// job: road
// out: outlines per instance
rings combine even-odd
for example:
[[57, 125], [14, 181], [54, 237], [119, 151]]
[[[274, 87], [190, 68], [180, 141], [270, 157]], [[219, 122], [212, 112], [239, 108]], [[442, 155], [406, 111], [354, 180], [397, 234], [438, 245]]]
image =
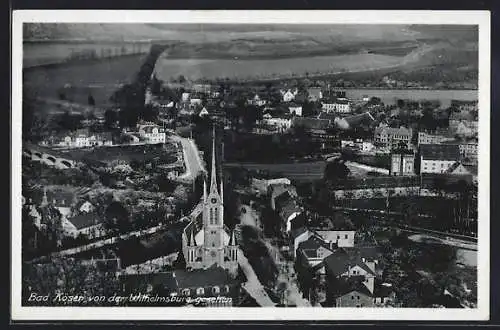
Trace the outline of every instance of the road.
[[197, 175], [201, 172], [206, 172], [203, 162], [199, 154], [199, 151], [193, 139], [183, 138], [175, 134], [169, 136], [174, 141], [182, 143], [184, 161], [186, 168], [186, 172], [179, 176], [178, 179], [182, 180], [191, 181], [195, 179]]
[[[286, 261], [286, 260], [281, 254], [278, 247], [274, 246], [269, 239], [264, 239], [264, 242], [268, 250], [269, 254], [273, 259], [279, 271], [278, 282], [285, 284], [287, 286], [285, 299], [288, 305], [295, 305], [299, 307], [310, 307], [311, 305], [309, 301], [305, 300], [297, 287], [293, 264]], [[260, 221], [258, 213], [253, 208], [248, 205], [242, 205], [241, 207], [246, 211], [240, 215], [240, 220], [241, 224], [246, 225], [253, 226], [260, 229]]]
[[31, 260], [30, 263], [36, 263], [40, 261], [45, 258], [55, 258], [65, 256], [69, 256], [103, 247], [107, 245], [112, 245], [117, 243], [120, 239], [125, 240], [130, 238], [134, 236], [139, 237], [152, 234], [158, 231], [167, 229], [165, 225], [161, 225], [153, 227], [147, 229], [135, 231], [123, 234], [119, 236], [107, 238], [99, 241], [69, 249], [54, 252], [45, 257], [41, 257]]
[[178, 252], [171, 254], [147, 261], [143, 263], [139, 264], [131, 265], [125, 268], [122, 272], [124, 274], [144, 274], [160, 272], [164, 266], [171, 266], [178, 256]]
[[241, 249], [238, 249], [238, 263], [240, 267], [246, 276], [247, 280], [242, 286], [256, 301], [261, 307], [273, 307], [276, 305], [269, 297], [263, 286], [260, 282], [258, 278], [248, 260]]

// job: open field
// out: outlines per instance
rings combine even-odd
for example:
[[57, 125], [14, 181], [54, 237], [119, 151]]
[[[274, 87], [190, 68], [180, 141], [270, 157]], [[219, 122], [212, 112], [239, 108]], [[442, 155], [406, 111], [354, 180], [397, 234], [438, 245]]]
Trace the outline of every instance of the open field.
[[212, 79], [216, 78], [245, 79], [269, 77], [271, 78], [300, 76], [306, 74], [320, 73], [324, 74], [348, 71], [364, 71], [397, 66], [401, 64], [402, 59], [396, 56], [369, 54], [354, 54], [350, 55], [317, 56], [307, 57], [246, 60], [212, 59], [172, 59], [160, 57], [155, 68], [158, 78], [165, 80], [182, 75], [191, 79], [199, 79], [203, 78]]
[[146, 43], [47, 43], [23, 43], [23, 69], [37, 66], [64, 62], [79, 55], [86, 55], [93, 54], [98, 58], [122, 56], [138, 53], [144, 54], [149, 52], [150, 44]]
[[38, 97], [52, 99], [58, 99], [60, 91], [65, 93], [67, 99], [76, 103], [82, 103], [87, 104], [88, 95], [91, 94], [94, 98], [97, 106], [104, 106], [108, 104], [110, 96], [118, 89], [121, 84], [125, 84], [131, 82], [143, 62], [144, 56], [138, 55], [134, 56], [120, 57], [90, 62], [75, 63], [47, 68], [32, 68], [23, 72], [23, 88], [28, 89]]

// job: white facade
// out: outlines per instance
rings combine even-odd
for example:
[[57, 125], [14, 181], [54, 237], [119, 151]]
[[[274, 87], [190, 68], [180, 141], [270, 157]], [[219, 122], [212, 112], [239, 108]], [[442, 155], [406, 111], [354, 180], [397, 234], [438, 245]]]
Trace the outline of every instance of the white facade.
[[346, 103], [323, 103], [322, 106], [322, 110], [323, 110], [328, 113], [334, 112], [341, 113], [347, 113], [351, 112], [351, 110], [349, 102], [344, 102]]
[[447, 137], [440, 135], [429, 134], [424, 132], [418, 132], [418, 145], [425, 144], [438, 144], [448, 139], [447, 138]]
[[163, 129], [158, 126], [154, 125], [140, 125], [139, 128], [139, 136], [145, 140], [148, 143], [154, 144], [159, 143], [165, 143], [166, 141], [166, 134]]
[[326, 243], [331, 244], [336, 244], [340, 247], [354, 247], [355, 231], [353, 230], [317, 230], [316, 232]]
[[456, 161], [457, 160], [425, 160], [421, 156], [420, 173], [443, 173], [447, 171]]
[[294, 100], [297, 93], [296, 91], [294, 92], [293, 92], [289, 90], [283, 94], [283, 98], [282, 98], [284, 102], [289, 102], [293, 100]]
[[298, 106], [290, 106], [289, 109], [290, 114], [294, 114], [298, 116], [302, 116], [302, 106], [296, 105]]
[[279, 130], [281, 131], [285, 131], [289, 129], [290, 129], [292, 122], [291, 118], [284, 118], [276, 117], [274, 118], [272, 117], [268, 117], [263, 119], [264, 123], [274, 127]]

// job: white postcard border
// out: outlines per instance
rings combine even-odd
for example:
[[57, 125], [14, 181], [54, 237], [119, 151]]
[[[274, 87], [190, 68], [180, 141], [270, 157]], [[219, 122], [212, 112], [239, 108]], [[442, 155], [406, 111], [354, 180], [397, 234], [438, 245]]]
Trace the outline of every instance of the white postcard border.
[[[489, 320], [490, 276], [489, 272], [490, 248], [489, 230], [490, 172], [490, 11], [355, 11], [343, 10], [335, 11], [317, 10], [303, 11], [299, 10], [263, 11], [186, 10], [176, 11], [56, 10], [18, 10], [13, 12], [12, 43], [12, 110], [11, 114], [12, 136], [11, 197], [12, 223], [11, 240], [12, 247], [11, 292], [11, 316], [14, 321], [33, 320], [117, 320], [258, 320], [351, 320], [355, 321], [374, 320], [431, 320], [438, 321]], [[478, 217], [480, 225], [478, 229], [478, 309], [447, 309], [401, 308], [395, 309], [375, 308], [229, 308], [148, 307], [21, 307], [21, 171], [22, 75], [22, 22], [111, 23], [173, 23], [296, 24], [466, 24], [479, 25], [479, 86], [478, 99], [480, 112], [479, 121]]]

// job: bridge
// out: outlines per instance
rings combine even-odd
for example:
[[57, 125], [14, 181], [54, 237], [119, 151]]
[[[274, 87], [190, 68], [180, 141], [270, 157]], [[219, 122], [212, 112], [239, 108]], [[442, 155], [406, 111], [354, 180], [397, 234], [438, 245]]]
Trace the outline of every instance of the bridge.
[[33, 161], [37, 161], [46, 165], [55, 167], [59, 169], [75, 168], [78, 162], [72, 159], [65, 154], [52, 149], [28, 143], [23, 143], [22, 154]]

